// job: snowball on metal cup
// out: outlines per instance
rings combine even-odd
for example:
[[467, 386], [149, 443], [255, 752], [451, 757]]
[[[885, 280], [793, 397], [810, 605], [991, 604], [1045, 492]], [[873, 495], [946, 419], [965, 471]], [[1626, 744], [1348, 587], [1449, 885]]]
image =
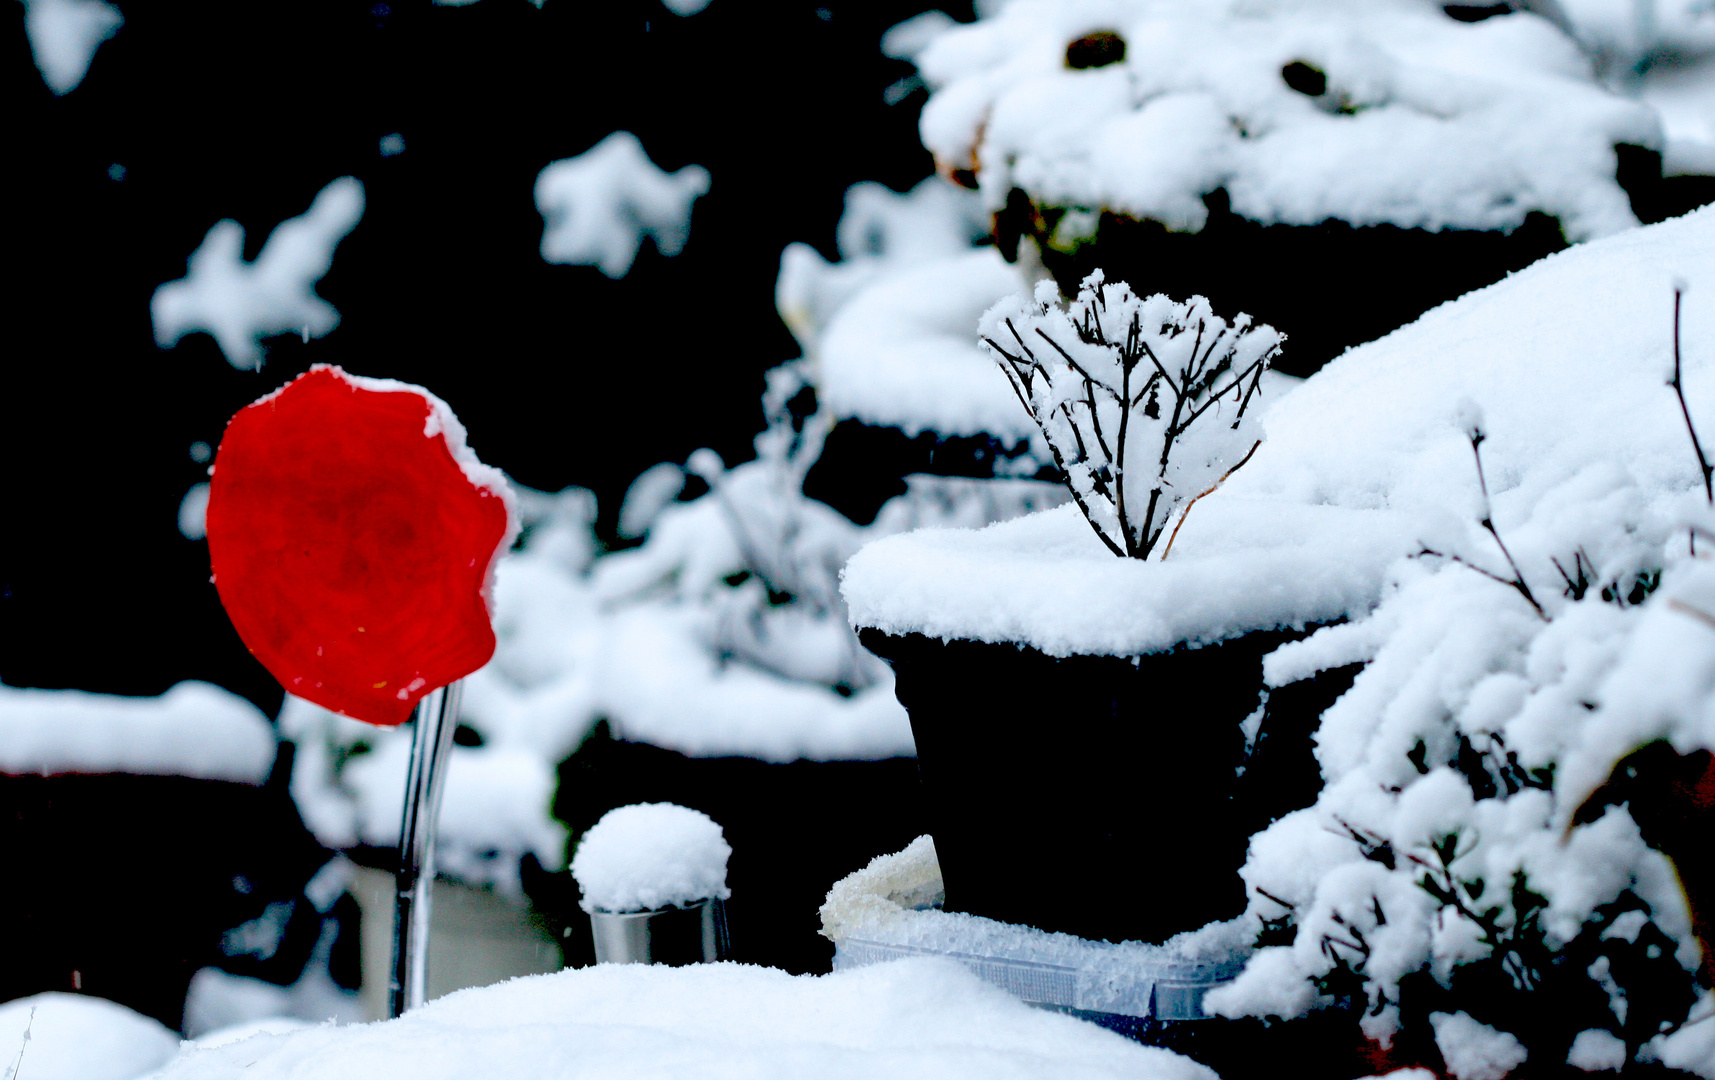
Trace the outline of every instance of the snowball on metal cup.
[[653, 963], [675, 965], [719, 960], [730, 951], [724, 906], [731, 893], [725, 882], [730, 849], [719, 825], [700, 812], [668, 803], [627, 805], [608, 812], [581, 838], [570, 869], [581, 890], [580, 906], [590, 915], [597, 963]]

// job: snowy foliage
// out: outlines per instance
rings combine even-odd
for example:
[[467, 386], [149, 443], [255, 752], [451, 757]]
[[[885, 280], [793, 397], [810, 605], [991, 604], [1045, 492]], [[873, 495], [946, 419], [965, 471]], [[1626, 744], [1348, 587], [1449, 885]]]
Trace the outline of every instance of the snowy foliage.
[[335, 247], [356, 225], [364, 212], [364, 187], [353, 177], [337, 179], [320, 191], [305, 214], [282, 222], [273, 230], [254, 261], [243, 259], [245, 231], [238, 222], [226, 219], [214, 225], [188, 261], [187, 277], [159, 286], [150, 305], [157, 345], [169, 349], [188, 334], [201, 331], [211, 334], [229, 363], [236, 368], [259, 370], [264, 360], [263, 339], [277, 334], [301, 333], [306, 337], [327, 335], [339, 322], [338, 312], [313, 289], [330, 268]]
[[834, 313], [859, 289], [889, 270], [964, 254], [989, 231], [976, 196], [932, 176], [902, 195], [872, 181], [854, 185], [846, 192], [843, 213], [835, 231], [840, 262], [830, 263], [807, 243], [792, 243], [783, 250], [775, 303], [780, 315], [808, 353]]
[[1052, 282], [1039, 283], [1033, 305], [1017, 297], [990, 308], [978, 325], [983, 342], [997, 357], [1020, 402], [1041, 429], [1081, 511], [1107, 547], [1116, 554], [1146, 559], [1161, 541], [1175, 513], [1212, 490], [1258, 448], [1262, 435], [1253, 401], [1284, 337], [1241, 314], [1231, 325], [1215, 314], [1202, 296], [1181, 304], [1161, 295], [1140, 299], [1123, 283], [1105, 283], [1098, 270], [1084, 282], [1075, 301], [1063, 310]]
[[24, 0], [24, 24], [35, 63], [48, 87], [57, 95], [64, 95], [75, 89], [85, 78], [98, 48], [118, 31], [124, 21], [119, 9], [104, 0]]
[[552, 263], [597, 266], [608, 278], [623, 278], [629, 271], [645, 238], [651, 239], [662, 256], [679, 255], [688, 239], [693, 201], [709, 191], [710, 175], [706, 169], [692, 164], [668, 175], [648, 158], [638, 138], [628, 131], [613, 132], [583, 154], [550, 164], [539, 174], [535, 187], [535, 203], [545, 222], [541, 250], [543, 259]]
[[[520, 890], [519, 862], [526, 853], [548, 868], [563, 866], [566, 832], [549, 813], [555, 782], [552, 757], [531, 751], [514, 739], [497, 739], [480, 747], [455, 746], [451, 755], [437, 834], [437, 869], [473, 884], [491, 884], [514, 894]], [[409, 727], [383, 728], [342, 717], [290, 696], [279, 720], [282, 736], [296, 745], [290, 792], [306, 824], [321, 842], [336, 849], [357, 845], [397, 846], [411, 739]]]
[[[1265, 947], [1238, 982], [1211, 998], [1222, 1012], [1288, 1015], [1337, 1000], [1361, 1006], [1365, 1031], [1385, 1043], [1402, 1029], [1429, 1024], [1451, 1070], [1503, 1075], [1524, 1052], [1554, 1061], [1623, 1049], [1626, 1061], [1700, 1039], [1691, 974], [1700, 954], [1671, 863], [1646, 842], [1629, 809], [1593, 796], [1622, 758], [1659, 739], [1680, 753], [1715, 747], [1715, 635], [1700, 615], [1715, 599], [1715, 567], [1694, 554], [1686, 524], [1707, 513], [1701, 474], [1673, 392], [1673, 273], [1715, 284], [1709, 244], [1715, 217], [1706, 212], [1554, 258], [1337, 361], [1269, 415], [1271, 442], [1235, 484], [1242, 490], [1292, 488], [1416, 517], [1417, 549], [1392, 565], [1380, 605], [1269, 656], [1264, 673], [1275, 687], [1355, 661], [1366, 664], [1352, 688], [1322, 716], [1316, 744], [1326, 786], [1317, 802], [1255, 835], [1244, 874]], [[1711, 307], [1689, 307], [1682, 349], [1691, 414], [1715, 417]]]
[[682, 907], [707, 899], [726, 899], [732, 894], [726, 884], [727, 861], [732, 853], [719, 825], [700, 812], [670, 803], [647, 803], [611, 809], [581, 837], [570, 869], [581, 891], [580, 904], [584, 910], [623, 913]]
[[[793, 243], [783, 251], [776, 293], [777, 307], [810, 363], [819, 403], [833, 421], [855, 419], [871, 425], [897, 427], [911, 436], [927, 431], [946, 436], [993, 435], [1006, 444], [1028, 444], [1036, 433], [969, 334], [983, 310], [1029, 283], [993, 249], [973, 247], [991, 228], [977, 196], [932, 176], [902, 195], [870, 182], [849, 188], [836, 234], [841, 260], [831, 264], [807, 244]], [[1017, 463], [1025, 473], [1042, 463], [1027, 453]]]
[[876, 857], [869, 865], [834, 884], [820, 910], [823, 936], [836, 943], [835, 971], [849, 970], [903, 956], [930, 955], [953, 957], [992, 983], [1003, 986], [1039, 1005], [1160, 1019], [1202, 1018], [1201, 1000], [1207, 988], [1230, 980], [1249, 954], [1250, 926], [1240, 921], [1215, 923], [1177, 935], [1162, 944], [1096, 941], [943, 909], [945, 889], [931, 836], [921, 836], [901, 852]]
[[1572, 39], [1536, 15], [1517, 13], [1470, 23], [1456, 22], [1427, 0], [1076, 0], [1015, 0], [996, 15], [936, 36], [915, 60], [934, 91], [922, 114], [922, 135], [944, 171], [968, 177], [995, 211], [1020, 187], [1037, 205], [1067, 209], [1073, 223], [1103, 209], [1195, 233], [1207, 222], [1204, 196], [1224, 188], [1236, 213], [1257, 222], [1312, 225], [1331, 218], [1358, 225], [1511, 230], [1533, 210], [1555, 216], [1573, 240], [1604, 235], [1636, 224], [1625, 193], [1615, 182], [1616, 143], [1661, 148], [1661, 128], [1652, 110], [1602, 88]]

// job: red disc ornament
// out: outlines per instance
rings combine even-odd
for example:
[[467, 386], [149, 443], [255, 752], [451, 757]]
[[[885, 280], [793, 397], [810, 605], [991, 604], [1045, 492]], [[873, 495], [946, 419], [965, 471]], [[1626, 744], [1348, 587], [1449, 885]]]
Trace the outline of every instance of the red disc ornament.
[[386, 726], [404, 722], [420, 697], [481, 667], [496, 649], [487, 601], [494, 564], [515, 532], [510, 495], [501, 472], [479, 463], [465, 445], [464, 430], [445, 404], [418, 386], [349, 376], [337, 367], [322, 365], [240, 411], [226, 429], [213, 466], [207, 512], [207, 535], [215, 585], [242, 642], [289, 692], [344, 715]]

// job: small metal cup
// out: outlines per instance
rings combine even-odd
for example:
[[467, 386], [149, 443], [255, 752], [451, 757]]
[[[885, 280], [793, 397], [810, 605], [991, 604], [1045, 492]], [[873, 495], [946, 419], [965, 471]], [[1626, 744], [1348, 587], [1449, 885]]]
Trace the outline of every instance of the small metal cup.
[[720, 960], [730, 951], [724, 903], [721, 899], [707, 899], [682, 908], [668, 908], [645, 912], [615, 913], [596, 911], [590, 914], [597, 963], [622, 963], [661, 964], [675, 966]]

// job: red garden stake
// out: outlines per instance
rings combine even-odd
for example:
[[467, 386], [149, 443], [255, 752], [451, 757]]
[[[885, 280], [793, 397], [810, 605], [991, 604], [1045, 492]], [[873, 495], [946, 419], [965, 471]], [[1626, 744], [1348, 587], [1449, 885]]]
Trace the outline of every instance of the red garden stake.
[[289, 692], [346, 716], [389, 727], [417, 714], [401, 832], [390, 1009], [394, 1016], [423, 1002], [435, 823], [457, 711], [459, 680], [488, 661], [496, 647], [488, 608], [493, 567], [517, 530], [504, 474], [477, 461], [465, 445], [464, 430], [445, 404], [418, 386], [349, 376], [336, 367], [321, 365], [242, 410], [228, 423], [212, 472], [206, 527], [215, 586], [241, 640]]

